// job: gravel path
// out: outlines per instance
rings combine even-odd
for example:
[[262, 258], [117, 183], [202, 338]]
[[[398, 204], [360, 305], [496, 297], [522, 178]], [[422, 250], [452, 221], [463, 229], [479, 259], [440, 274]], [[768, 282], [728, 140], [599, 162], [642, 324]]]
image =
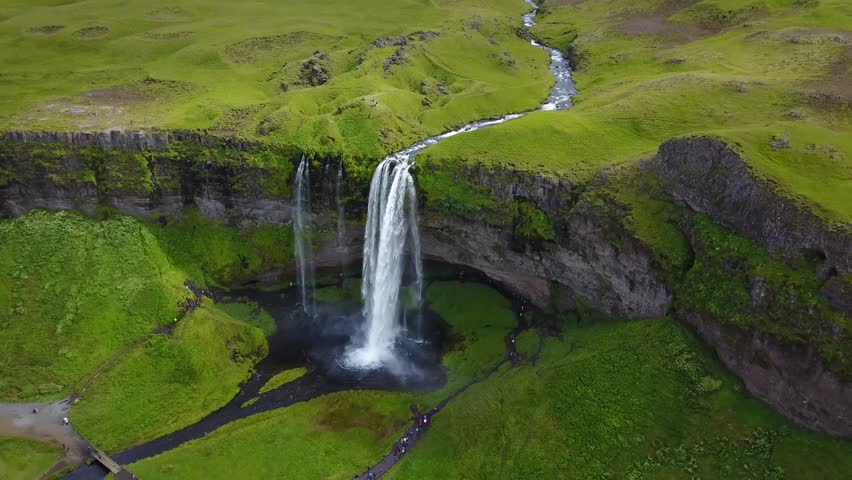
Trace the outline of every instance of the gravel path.
[[[24, 437], [55, 444], [64, 448], [65, 454], [62, 459], [49, 470], [44, 477], [68, 467], [82, 464], [88, 456], [88, 450], [89, 444], [74, 430], [73, 425], [63, 425], [63, 418], [68, 417], [73, 401], [73, 397], [50, 403], [0, 403], [0, 435]], [[34, 413], [34, 409], [38, 409], [38, 413]]]

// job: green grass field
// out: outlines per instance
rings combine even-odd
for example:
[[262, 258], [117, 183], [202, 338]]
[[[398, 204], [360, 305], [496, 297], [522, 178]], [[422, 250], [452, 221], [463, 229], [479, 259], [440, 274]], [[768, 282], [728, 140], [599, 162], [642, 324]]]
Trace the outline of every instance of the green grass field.
[[602, 322], [563, 331], [564, 340], [549, 338], [537, 365], [502, 370], [486, 382], [472, 387], [440, 414], [426, 438], [388, 477], [394, 479], [435, 478], [645, 478], [652, 479], [699, 478], [845, 478], [849, 472], [852, 447], [848, 441], [827, 438], [796, 428], [744, 392], [741, 383], [724, 372], [706, 351], [681, 327], [665, 318], [639, 322]]
[[198, 478], [214, 480], [235, 478], [304, 479], [350, 479], [356, 473], [363, 472], [373, 459], [379, 458], [398, 433], [407, 423], [408, 405], [412, 399], [409, 395], [383, 392], [353, 392], [337, 393], [236, 421], [217, 430], [201, 439], [193, 441], [166, 453], [128, 466], [139, 478], [176, 479], [186, 480]]
[[94, 369], [116, 352], [152, 331], [155, 327], [171, 322], [178, 312], [177, 302], [189, 295], [182, 284], [186, 277], [173, 266], [153, 235], [138, 221], [125, 217], [102, 222], [71, 213], [36, 212], [13, 220], [0, 220], [0, 305], [2, 332], [0, 339], [0, 365], [4, 374], [0, 380], [0, 398], [7, 401], [52, 400], [68, 394]]
[[[528, 8], [522, 1], [398, 0], [390, 7], [379, 0], [255, 1], [234, 0], [212, 3], [199, 0], [160, 0], [132, 4], [107, 0], [72, 2], [10, 0], [0, 8], [0, 88], [0, 128], [6, 129], [201, 128], [295, 145], [309, 152], [376, 158], [425, 136], [471, 120], [535, 107], [546, 95], [550, 83], [545, 54], [517, 37], [513, 31]], [[414, 35], [398, 57], [398, 64], [388, 63], [398, 47], [372, 45], [375, 39], [423, 31], [439, 33], [437, 37]]]
[[33, 440], [0, 436], [0, 478], [7, 480], [31, 480], [37, 478], [46, 471], [62, 457], [62, 451], [60, 447]]
[[[445, 165], [459, 162], [508, 165], [523, 170], [562, 175], [575, 182], [585, 182], [602, 169], [612, 165], [632, 162], [655, 152], [659, 143], [677, 136], [701, 132], [712, 133], [741, 144], [746, 160], [758, 175], [772, 180], [784, 195], [799, 198], [825, 218], [849, 222], [852, 217], [852, 144], [847, 133], [852, 127], [849, 84], [844, 79], [849, 69], [848, 44], [852, 39], [852, 8], [843, 0], [747, 2], [721, 2], [706, 0], [687, 8], [676, 8], [693, 2], [625, 1], [588, 0], [577, 2], [546, 0], [534, 34], [548, 42], [565, 47], [574, 37], [575, 60], [580, 59], [574, 75], [579, 91], [575, 108], [564, 112], [537, 112], [519, 120], [453, 138], [425, 150], [419, 163]], [[769, 147], [772, 137], [788, 139], [790, 149], [773, 150]]]
[[100, 442], [100, 448], [106, 451], [115, 451], [159, 437], [194, 423], [231, 400], [238, 391], [238, 384], [248, 377], [256, 361], [267, 354], [267, 345], [261, 331], [230, 317], [208, 301], [205, 305], [186, 317], [176, 328], [172, 336], [154, 335], [139, 348], [130, 353], [92, 383], [73, 407], [70, 417], [79, 433], [91, 442]]
[[445, 395], [486, 373], [507, 355], [503, 337], [516, 326], [516, 320], [508, 300], [492, 288], [482, 284], [450, 281], [442, 281], [431, 284], [426, 293], [430, 308], [450, 325], [452, 331], [451, 340], [452, 350], [444, 355], [443, 362], [448, 372], [448, 383], [441, 391], [430, 396], [435, 404]]
[[[60, 398], [78, 388], [87, 375], [115, 354], [160, 326], [171, 323], [179, 312], [178, 302], [191, 296], [182, 283], [189, 279], [201, 286], [218, 285], [240, 280], [263, 266], [288, 264], [293, 252], [280, 244], [289, 245], [289, 230], [264, 227], [245, 231], [198, 219], [189, 211], [186, 222], [168, 225], [150, 224], [120, 214], [102, 221], [73, 213], [34, 212], [22, 217], [0, 221], [0, 299], [0, 325], [4, 333], [0, 338], [0, 365], [7, 374], [0, 377], [0, 399], [7, 401], [40, 401]], [[269, 332], [275, 329], [271, 318], [235, 307], [234, 315]]]

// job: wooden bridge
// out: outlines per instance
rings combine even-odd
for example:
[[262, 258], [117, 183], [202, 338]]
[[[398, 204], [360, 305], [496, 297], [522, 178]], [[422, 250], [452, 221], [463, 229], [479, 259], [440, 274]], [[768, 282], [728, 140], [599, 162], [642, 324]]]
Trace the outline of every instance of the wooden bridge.
[[114, 480], [135, 480], [138, 478], [127, 470], [123, 469], [121, 466], [102, 451], [94, 447], [90, 447], [91, 456], [109, 470], [114, 476]]

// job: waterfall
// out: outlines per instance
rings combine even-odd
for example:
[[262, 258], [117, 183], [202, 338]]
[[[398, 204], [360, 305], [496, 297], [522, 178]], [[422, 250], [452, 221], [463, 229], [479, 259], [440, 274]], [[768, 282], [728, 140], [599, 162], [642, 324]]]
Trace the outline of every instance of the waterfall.
[[293, 236], [294, 250], [297, 267], [297, 279], [302, 307], [305, 313], [311, 313], [311, 297], [314, 281], [311, 236], [310, 173], [310, 162], [302, 155], [295, 179], [295, 209], [293, 223]]
[[[415, 275], [414, 283], [410, 285], [412, 296], [418, 307], [416, 339], [422, 338], [422, 311], [419, 307], [422, 300], [423, 274], [417, 218], [416, 194], [413, 180], [409, 171], [417, 154], [428, 147], [453, 136], [493, 126], [525, 116], [529, 112], [517, 112], [493, 119], [477, 120], [441, 134], [424, 139], [384, 159], [376, 169], [371, 180], [365, 236], [362, 281], [363, 312], [366, 322], [366, 332], [357, 347], [348, 350], [345, 362], [351, 366], [362, 368], [393, 364], [395, 342], [400, 332], [400, 320], [409, 329], [408, 312], [400, 312], [399, 296], [406, 267]], [[572, 97], [577, 92], [571, 76], [570, 64], [560, 51], [532, 40], [531, 44], [548, 52], [550, 56], [550, 69], [556, 79], [549, 96], [537, 110], [565, 110], [572, 107]], [[523, 0], [533, 9], [522, 17], [524, 28], [536, 26], [535, 17], [540, 7], [532, 0]], [[339, 199], [342, 165], [338, 172], [338, 247], [341, 243], [342, 208]]]
[[344, 232], [344, 206], [342, 202], [343, 169], [342, 157], [339, 161], [338, 166], [335, 185], [335, 196], [337, 211], [337, 248], [342, 269], [342, 261], [344, 249], [344, 240], [343, 236]]
[[394, 345], [399, 333], [400, 302], [399, 297], [406, 265], [412, 265], [415, 278], [412, 288], [419, 304], [423, 280], [417, 219], [416, 193], [408, 156], [400, 155], [388, 157], [379, 164], [372, 177], [370, 188], [365, 236], [362, 281], [363, 312], [366, 322], [366, 331], [360, 345], [347, 354], [347, 363], [356, 367], [375, 367], [392, 362], [394, 358]]

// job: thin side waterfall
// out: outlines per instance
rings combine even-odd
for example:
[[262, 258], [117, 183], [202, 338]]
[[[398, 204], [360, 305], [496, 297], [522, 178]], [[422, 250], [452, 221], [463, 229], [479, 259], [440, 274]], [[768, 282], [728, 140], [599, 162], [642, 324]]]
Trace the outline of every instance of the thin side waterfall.
[[312, 310], [312, 302], [311, 297], [314, 284], [314, 278], [311, 237], [310, 171], [310, 162], [302, 155], [295, 179], [295, 209], [293, 223], [293, 235], [294, 250], [297, 267], [297, 280], [303, 312], [310, 314]]
[[420, 242], [419, 231], [417, 220], [418, 211], [417, 207], [416, 194], [412, 180], [412, 194], [410, 199], [407, 203], [408, 207], [408, 217], [412, 223], [409, 229], [411, 246], [410, 251], [410, 257], [415, 277], [412, 287], [413, 291], [413, 304], [416, 310], [416, 329], [414, 333], [415, 340], [422, 341], [423, 337], [422, 295], [423, 291], [423, 271]]
[[423, 282], [420, 258], [420, 244], [417, 223], [416, 192], [410, 170], [412, 165], [406, 156], [393, 156], [385, 159], [377, 168], [371, 180], [365, 236], [362, 281], [363, 312], [366, 322], [366, 330], [361, 344], [348, 352], [347, 361], [349, 365], [362, 368], [393, 364], [394, 358], [394, 344], [400, 329], [400, 304], [399, 297], [406, 265], [414, 259], [414, 294], [419, 297]]
[[341, 158], [338, 164], [335, 186], [335, 196], [337, 211], [337, 246], [338, 254], [342, 268], [343, 253], [345, 248], [343, 235], [345, 226], [344, 223], [344, 206], [342, 202], [343, 174], [343, 163]]

